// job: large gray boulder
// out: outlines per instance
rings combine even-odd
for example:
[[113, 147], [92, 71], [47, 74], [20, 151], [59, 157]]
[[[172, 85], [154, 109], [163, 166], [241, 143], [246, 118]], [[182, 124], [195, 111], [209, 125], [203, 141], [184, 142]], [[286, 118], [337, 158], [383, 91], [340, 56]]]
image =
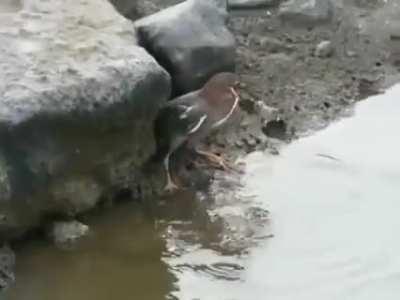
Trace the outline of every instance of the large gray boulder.
[[221, 6], [220, 1], [210, 0], [189, 0], [139, 20], [135, 22], [140, 43], [168, 70], [172, 77], [175, 94], [182, 94], [196, 89], [203, 85], [212, 74], [223, 71], [233, 71], [235, 63], [235, 42], [234, 38], [225, 25], [227, 16], [226, 7]]
[[286, 23], [299, 26], [312, 26], [316, 25], [330, 22], [334, 14], [334, 6], [331, 0], [289, 0], [288, 2], [284, 2], [281, 6], [279, 12], [280, 18]]
[[168, 73], [141, 47], [136, 44], [136, 34], [132, 23], [118, 14], [107, 0], [46, 0], [29, 0], [18, 6], [0, 11], [0, 122], [0, 239], [20, 234], [38, 223], [42, 217], [51, 214], [74, 215], [90, 209], [112, 189], [117, 189], [139, 179], [133, 175], [153, 151], [152, 122], [160, 106], [170, 97], [170, 79]]

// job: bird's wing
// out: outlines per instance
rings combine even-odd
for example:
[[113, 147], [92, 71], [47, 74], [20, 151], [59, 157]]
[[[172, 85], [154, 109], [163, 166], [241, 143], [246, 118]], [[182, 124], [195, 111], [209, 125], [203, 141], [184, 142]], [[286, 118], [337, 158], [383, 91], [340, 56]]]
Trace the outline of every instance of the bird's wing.
[[189, 135], [194, 133], [202, 127], [207, 119], [207, 115], [197, 103], [192, 103], [195, 101], [187, 101], [185, 98], [178, 101], [174, 100], [167, 103], [159, 112], [154, 124], [154, 132], [157, 144], [157, 152], [166, 154], [165, 153], [176, 147], [176, 144], [185, 140]]
[[166, 112], [165, 113], [170, 115], [170, 120], [169, 124], [175, 124], [174, 128], [176, 133], [187, 135], [191, 134], [199, 130], [206, 120], [207, 119], [207, 115], [201, 108], [198, 104], [188, 103], [181, 103], [173, 103], [175, 104], [165, 108]]

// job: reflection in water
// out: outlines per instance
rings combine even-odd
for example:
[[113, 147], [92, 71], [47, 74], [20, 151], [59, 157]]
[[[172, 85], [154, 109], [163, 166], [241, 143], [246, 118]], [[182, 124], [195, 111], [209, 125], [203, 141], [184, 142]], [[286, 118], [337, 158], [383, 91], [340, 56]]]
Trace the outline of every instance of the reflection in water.
[[[145, 211], [132, 204], [125, 204], [107, 215], [90, 217], [87, 221], [93, 229], [93, 235], [80, 243], [75, 250], [65, 252], [43, 243], [32, 244], [19, 252], [17, 284], [6, 296], [10, 300], [61, 300], [144, 299], [257, 300], [261, 299], [298, 300], [353, 300], [400, 299], [400, 241], [398, 237], [400, 222], [398, 215], [400, 208], [400, 144], [397, 131], [400, 126], [400, 85], [384, 94], [357, 105], [355, 117], [344, 120], [313, 136], [295, 142], [283, 150], [278, 157], [256, 153], [247, 157], [247, 172], [243, 179], [244, 187], [240, 191], [219, 179], [214, 183], [211, 197], [186, 193], [163, 202], [159, 201]], [[271, 226], [266, 226], [264, 207], [271, 210]], [[275, 237], [266, 241], [271, 227]], [[249, 197], [249, 191], [257, 196]]]
[[[110, 212], [89, 217], [83, 221], [92, 227], [92, 234], [70, 251], [60, 250], [44, 242], [35, 242], [18, 251], [17, 272], [17, 284], [5, 293], [7, 300], [71, 300], [142, 299], [146, 300], [159, 299], [176, 299], [176, 291], [181, 289], [178, 279], [183, 274], [190, 271], [197, 276], [203, 276], [212, 280], [231, 281], [239, 280], [242, 266], [233, 253], [242, 253], [245, 248], [244, 241], [250, 239], [250, 233], [246, 229], [249, 215], [253, 210], [248, 202], [219, 203], [221, 199], [209, 197], [205, 194], [195, 195], [188, 191], [172, 197], [143, 205], [125, 203]], [[229, 207], [236, 203], [237, 211], [231, 214]], [[241, 239], [241, 243], [234, 243], [237, 247], [231, 244], [237, 239]], [[240, 235], [243, 228], [248, 236]], [[233, 215], [237, 217], [233, 221], [228, 218]], [[222, 221], [221, 216], [227, 217]]]
[[161, 299], [171, 290], [174, 279], [167, 270], [167, 266], [160, 260], [164, 247], [162, 240], [157, 236], [152, 218], [139, 213], [136, 205], [122, 205], [114, 210], [110, 215], [90, 217], [88, 222], [93, 228], [92, 236], [83, 241], [72, 251], [63, 251], [42, 242], [30, 245], [18, 253], [17, 270], [17, 285], [6, 294], [6, 299], [13, 300], [29, 299], [34, 300], [87, 300], [94, 299], [98, 300], [121, 299]]

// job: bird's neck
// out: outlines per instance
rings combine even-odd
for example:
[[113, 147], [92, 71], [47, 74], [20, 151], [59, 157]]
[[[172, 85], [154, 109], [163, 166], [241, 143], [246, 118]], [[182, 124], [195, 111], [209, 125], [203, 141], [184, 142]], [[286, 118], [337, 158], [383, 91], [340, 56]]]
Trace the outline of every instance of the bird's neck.
[[[207, 103], [207, 104], [213, 107], [218, 107], [222, 105], [223, 104], [227, 103], [226, 98], [231, 97], [231, 93], [230, 90], [226, 89], [212, 89], [204, 88], [200, 91], [200, 95]], [[223, 105], [223, 106], [227, 106], [225, 105]]]

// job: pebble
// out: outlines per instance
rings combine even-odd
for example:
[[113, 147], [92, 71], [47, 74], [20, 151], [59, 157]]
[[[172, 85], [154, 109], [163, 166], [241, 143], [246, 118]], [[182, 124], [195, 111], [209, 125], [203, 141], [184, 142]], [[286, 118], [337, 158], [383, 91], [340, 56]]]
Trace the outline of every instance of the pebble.
[[349, 51], [346, 52], [346, 55], [351, 58], [356, 56], [358, 54], [354, 51], [349, 50]]
[[333, 46], [331, 41], [321, 41], [316, 47], [315, 52], [315, 56], [319, 57], [324, 58], [330, 57], [333, 53]]
[[287, 49], [287, 47], [284, 43], [277, 39], [270, 37], [261, 37], [263, 38], [258, 38], [257, 41], [260, 46], [264, 48], [270, 52], [276, 53]]
[[240, 148], [241, 148], [245, 145], [244, 144], [242, 140], [237, 140], [235, 143], [236, 146]]
[[51, 227], [48, 234], [55, 244], [59, 246], [69, 245], [75, 242], [79, 239], [85, 236], [89, 233], [89, 226], [88, 226], [75, 220], [73, 221], [62, 221], [54, 222]]
[[251, 147], [255, 147], [257, 145], [257, 141], [254, 137], [250, 136], [246, 139], [247, 144]]
[[278, 155], [281, 153], [275, 148], [271, 148], [273, 149], [269, 149], [269, 153], [272, 155]]

